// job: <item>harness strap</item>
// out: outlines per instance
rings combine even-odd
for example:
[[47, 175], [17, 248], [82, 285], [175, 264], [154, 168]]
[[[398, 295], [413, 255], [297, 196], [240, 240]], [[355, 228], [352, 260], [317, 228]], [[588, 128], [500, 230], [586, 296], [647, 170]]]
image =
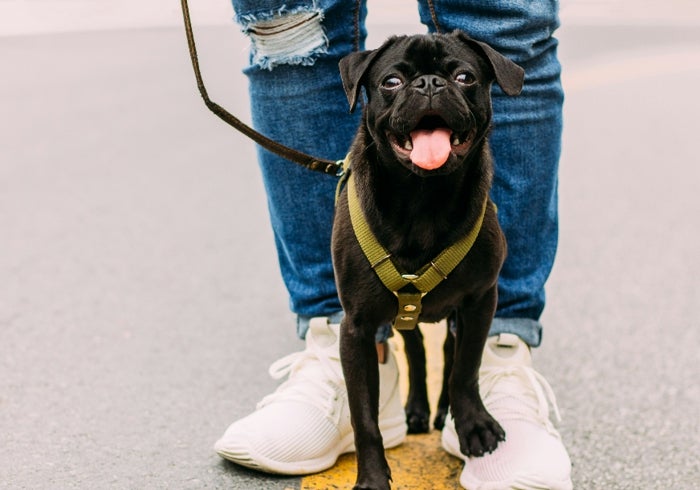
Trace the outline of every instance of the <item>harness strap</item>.
[[[416, 327], [421, 310], [421, 299], [443, 281], [464, 258], [471, 249], [481, 229], [489, 198], [485, 200], [480, 214], [472, 230], [462, 238], [444, 250], [435, 258], [414, 274], [401, 273], [396, 267], [389, 252], [379, 243], [370, 229], [360, 205], [352, 173], [347, 182], [349, 211], [354, 232], [363, 251], [371, 266], [382, 282], [398, 299], [398, 309], [394, 324], [397, 329], [411, 329]], [[413, 285], [420, 293], [400, 291], [409, 284]]]

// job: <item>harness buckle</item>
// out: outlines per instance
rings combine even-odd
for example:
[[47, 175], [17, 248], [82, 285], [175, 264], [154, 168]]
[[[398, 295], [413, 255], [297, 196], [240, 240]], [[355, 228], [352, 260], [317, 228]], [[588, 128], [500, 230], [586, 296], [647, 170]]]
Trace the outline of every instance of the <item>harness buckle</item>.
[[426, 294], [419, 292], [395, 292], [398, 302], [397, 314], [393, 323], [394, 328], [401, 330], [413, 330], [417, 325], [422, 308], [421, 299]]

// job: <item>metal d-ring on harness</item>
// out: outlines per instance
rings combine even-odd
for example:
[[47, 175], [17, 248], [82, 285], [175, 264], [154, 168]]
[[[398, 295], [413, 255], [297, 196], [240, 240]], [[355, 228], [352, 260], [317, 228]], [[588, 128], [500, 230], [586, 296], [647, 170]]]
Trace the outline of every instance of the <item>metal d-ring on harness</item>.
[[[190, 57], [196, 79], [199, 92], [208, 108], [221, 119], [269, 151], [309, 169], [341, 178], [338, 189], [346, 182], [348, 186], [348, 200], [353, 229], [362, 249], [374, 270], [385, 286], [398, 297], [398, 311], [394, 324], [397, 329], [414, 329], [421, 313], [421, 299], [445, 279], [449, 274], [464, 258], [471, 248], [481, 228], [489, 199], [485, 201], [480, 215], [473, 229], [463, 238], [449, 247], [414, 274], [400, 273], [391, 260], [391, 255], [376, 239], [370, 230], [358, 201], [354, 181], [350, 173], [348, 160], [334, 161], [317, 158], [290, 148], [270, 139], [251, 128], [210, 99], [204, 85], [199, 65], [187, 0], [181, 0], [182, 10]], [[440, 31], [431, 0], [428, 1], [436, 31]], [[404, 290], [410, 283], [418, 292]]]

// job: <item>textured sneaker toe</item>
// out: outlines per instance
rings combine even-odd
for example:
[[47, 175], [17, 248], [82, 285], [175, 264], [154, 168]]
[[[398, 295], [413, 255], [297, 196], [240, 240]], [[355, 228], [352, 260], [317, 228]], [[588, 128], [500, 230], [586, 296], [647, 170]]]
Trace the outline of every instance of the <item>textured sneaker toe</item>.
[[[336, 426], [313, 407], [300, 403], [286, 403], [269, 405], [232, 424], [215, 444], [215, 450], [222, 457], [244, 466], [269, 472], [287, 474], [303, 474], [321, 470], [333, 463], [341, 453], [352, 449], [345, 447], [348, 443], [343, 440]], [[290, 419], [296, 423], [290, 424]], [[309, 427], [315, 428], [310, 432]]]
[[567, 453], [560, 439], [542, 431], [540, 427], [524, 421], [516, 421], [503, 424], [507, 434], [506, 440], [500, 443], [496, 451], [481, 458], [465, 458], [465, 466], [459, 482], [467, 489], [496, 489], [509, 488], [567, 490], [571, 488], [570, 477], [571, 464]]

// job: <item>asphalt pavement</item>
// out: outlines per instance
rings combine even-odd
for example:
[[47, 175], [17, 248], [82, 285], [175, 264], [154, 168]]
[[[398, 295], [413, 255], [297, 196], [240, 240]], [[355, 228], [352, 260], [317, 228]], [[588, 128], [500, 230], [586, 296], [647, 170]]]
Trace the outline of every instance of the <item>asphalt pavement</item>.
[[[294, 335], [293, 320], [279, 276], [263, 191], [252, 144], [206, 111], [196, 91], [181, 27], [151, 28], [0, 37], [0, 363], [0, 488], [55, 489], [200, 489], [296, 489], [300, 479], [263, 476], [220, 461], [211, 445], [231, 421], [248, 413], [276, 384], [266, 373], [271, 361], [303, 346]], [[699, 160], [697, 154], [700, 70], [700, 31], [696, 25], [609, 26], [580, 24], [560, 29], [566, 92], [564, 147], [560, 179], [561, 225], [560, 251], [548, 288], [544, 342], [534, 362], [555, 388], [563, 418], [560, 428], [574, 464], [573, 475], [576, 489], [696, 489], [700, 487], [700, 322], [697, 312], [700, 302]], [[212, 99], [245, 119], [248, 112], [245, 77], [239, 72], [246, 56], [235, 26], [210, 26], [197, 29], [202, 66]], [[373, 35], [382, 38], [391, 28], [379, 26]]]

